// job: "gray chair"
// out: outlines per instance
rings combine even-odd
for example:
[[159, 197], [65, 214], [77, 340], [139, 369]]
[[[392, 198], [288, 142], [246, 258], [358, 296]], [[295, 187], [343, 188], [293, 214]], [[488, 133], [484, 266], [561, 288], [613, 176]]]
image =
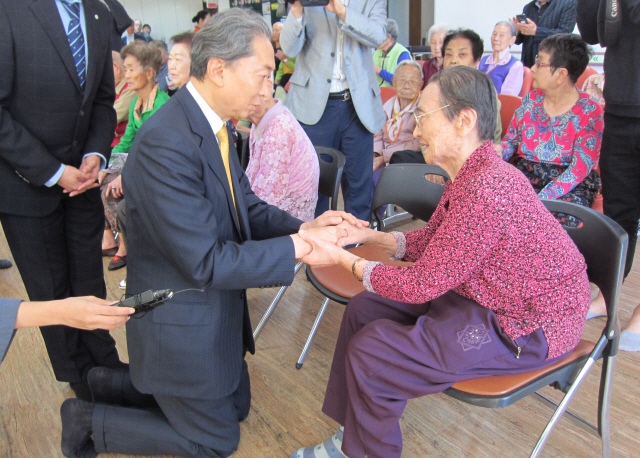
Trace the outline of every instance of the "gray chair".
[[[384, 221], [378, 214], [377, 209], [385, 205], [392, 204], [398, 205], [414, 216], [424, 221], [429, 221], [443, 194], [444, 186], [432, 182], [426, 179], [425, 175], [438, 175], [448, 181], [448, 176], [444, 170], [437, 166], [418, 164], [397, 164], [385, 167], [381, 175], [375, 190], [372, 203], [372, 224], [374, 228], [384, 229]], [[306, 272], [309, 280], [316, 289], [323, 294], [325, 298], [316, 318], [301, 354], [296, 364], [297, 369], [301, 369], [310, 346], [330, 300], [346, 305], [349, 300], [356, 294], [364, 290], [361, 282], [356, 281], [354, 277], [339, 266], [316, 268], [307, 265]], [[404, 265], [400, 263], [392, 263], [384, 253], [366, 246], [362, 246], [349, 249], [353, 253], [370, 260], [378, 261], [394, 265]]]
[[[345, 163], [345, 156], [339, 151], [332, 148], [321, 146], [314, 146], [318, 155], [320, 170], [318, 192], [330, 198], [330, 210], [337, 210], [337, 206], [340, 183]], [[256, 327], [253, 334], [254, 340], [257, 340], [265, 325], [288, 287], [283, 285]], [[294, 272], [294, 277], [302, 266], [302, 262], [298, 262], [295, 267]]]
[[[610, 458], [610, 437], [609, 416], [615, 359], [618, 349], [620, 330], [618, 318], [617, 301], [623, 277], [628, 241], [627, 233], [613, 220], [588, 208], [562, 201], [543, 200], [550, 212], [574, 216], [581, 222], [577, 228], [565, 227], [586, 261], [589, 280], [600, 288], [607, 306], [607, 323], [597, 343], [581, 340], [577, 347], [565, 357], [546, 368], [514, 375], [488, 377], [459, 382], [444, 393], [463, 402], [483, 407], [496, 408], [506, 407], [529, 395], [535, 395], [543, 401], [556, 407], [555, 411], [529, 457], [537, 457], [555, 425], [567, 408], [569, 402], [597, 359], [603, 358], [600, 378], [598, 402], [598, 426], [594, 426], [566, 411], [573, 417], [595, 430], [602, 437], [602, 456]], [[536, 391], [549, 385], [566, 393], [559, 405]]]

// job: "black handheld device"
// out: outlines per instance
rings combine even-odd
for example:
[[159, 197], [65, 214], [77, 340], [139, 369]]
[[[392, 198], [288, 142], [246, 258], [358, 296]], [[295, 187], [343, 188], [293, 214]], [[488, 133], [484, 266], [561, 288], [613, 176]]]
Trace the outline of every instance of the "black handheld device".
[[[329, 0], [300, 0], [301, 5], [304, 6], [325, 6], [329, 4]], [[287, 3], [293, 4], [296, 0], [287, 0]]]
[[517, 16], [516, 14], [516, 19], [521, 23], [527, 23], [527, 18], [525, 14], [518, 14]]
[[137, 315], [137, 314], [150, 311], [162, 304], [167, 300], [172, 298], [174, 294], [173, 290], [166, 289], [157, 291], [149, 290], [144, 292], [122, 300], [115, 304], [113, 306], [126, 307], [132, 307], [137, 311], [132, 315]]

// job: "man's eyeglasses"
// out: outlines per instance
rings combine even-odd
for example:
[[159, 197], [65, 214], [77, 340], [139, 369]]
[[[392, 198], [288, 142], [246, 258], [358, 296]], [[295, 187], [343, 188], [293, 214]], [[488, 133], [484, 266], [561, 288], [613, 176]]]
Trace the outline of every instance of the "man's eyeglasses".
[[551, 64], [541, 63], [538, 56], [536, 56], [535, 59], [535, 65], [539, 67], [539, 68], [548, 67], [552, 67], [552, 65]]
[[442, 109], [446, 108], [450, 106], [450, 104], [448, 104], [446, 105], [441, 107], [422, 114], [420, 115], [416, 115], [415, 112], [413, 113], [417, 125], [419, 125], [420, 121], [420, 118], [438, 111]]

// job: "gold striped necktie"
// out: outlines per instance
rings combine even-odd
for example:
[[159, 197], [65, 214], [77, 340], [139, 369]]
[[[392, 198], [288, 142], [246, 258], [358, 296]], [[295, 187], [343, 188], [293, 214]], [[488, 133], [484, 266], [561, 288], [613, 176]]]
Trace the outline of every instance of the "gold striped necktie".
[[[231, 192], [232, 197], [234, 204], [234, 208], [236, 206], [233, 183], [232, 183], [230, 166], [229, 157], [229, 142], [227, 128], [225, 123], [222, 127], [216, 134], [218, 140], [222, 158]], [[237, 207], [236, 210], [237, 213]]]

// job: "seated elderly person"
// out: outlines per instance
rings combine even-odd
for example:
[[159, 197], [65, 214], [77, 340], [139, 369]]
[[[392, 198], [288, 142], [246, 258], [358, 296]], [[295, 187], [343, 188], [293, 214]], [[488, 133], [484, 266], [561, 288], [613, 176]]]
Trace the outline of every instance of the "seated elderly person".
[[482, 58], [478, 68], [489, 75], [498, 93], [519, 96], [523, 84], [524, 74], [524, 67], [521, 61], [510, 54], [509, 50], [510, 46], [514, 44], [517, 36], [517, 30], [515, 25], [509, 21], [502, 21], [497, 23], [491, 37], [491, 42], [493, 53]]
[[391, 157], [395, 152], [407, 150], [420, 153], [420, 142], [412, 135], [416, 125], [414, 112], [419, 100], [422, 81], [422, 66], [418, 62], [411, 60], [406, 60], [399, 63], [393, 78], [393, 86], [396, 91], [396, 95], [387, 101], [383, 106], [386, 118], [386, 123], [382, 130], [374, 135], [373, 188], [377, 184], [383, 168], [388, 165]]
[[[451, 32], [445, 37], [442, 48], [444, 56], [443, 63], [444, 69], [459, 66], [463, 66], [477, 68], [483, 53], [484, 46], [482, 38], [474, 31], [469, 29], [458, 29]], [[399, 151], [394, 153], [389, 162], [390, 164], [409, 163], [425, 163], [425, 158], [421, 152], [407, 151]], [[500, 142], [502, 137], [502, 124], [500, 116], [500, 101], [497, 100], [498, 108], [495, 121], [495, 127], [493, 139], [496, 144]]]
[[392, 86], [392, 81], [397, 65], [404, 60], [411, 60], [411, 55], [405, 47], [397, 42], [398, 33], [399, 33], [397, 22], [392, 19], [387, 19], [387, 37], [383, 43], [373, 52], [374, 69], [378, 75], [378, 84], [382, 87], [387, 87]]
[[601, 186], [600, 178], [595, 169], [598, 162], [603, 129], [603, 109], [591, 99], [588, 94], [577, 89], [574, 84], [588, 66], [590, 51], [587, 45], [577, 34], [556, 34], [541, 41], [535, 64], [532, 68], [533, 78], [533, 90], [524, 97], [520, 106], [516, 110], [502, 145], [502, 158], [508, 160], [525, 175], [540, 198], [549, 199], [559, 199], [591, 207]]
[[[161, 52], [156, 48], [143, 43], [136, 42], [124, 47], [121, 52], [121, 56], [124, 62], [125, 76], [129, 88], [137, 94], [130, 106], [128, 123], [124, 134], [117, 145], [113, 148], [109, 167], [100, 173], [101, 187], [101, 193], [105, 211], [105, 233], [103, 239], [103, 247], [111, 240], [115, 246], [114, 231], [119, 231], [117, 220], [117, 205], [123, 198], [121, 175], [130, 148], [137, 132], [142, 124], [168, 100], [169, 96], [158, 88], [156, 78], [162, 64]], [[108, 265], [108, 270], [120, 269], [126, 265], [126, 246], [122, 239], [115, 255]]]
[[250, 158], [246, 172], [252, 190], [260, 199], [285, 211], [291, 215], [305, 222], [313, 220], [318, 195], [319, 173], [318, 157], [310, 140], [296, 119], [280, 100], [275, 99], [270, 95], [261, 99], [261, 103], [247, 117], [252, 123], [250, 135]]
[[432, 58], [426, 61], [423, 61], [423, 84], [421, 88], [422, 90], [424, 88], [433, 74], [437, 73], [443, 69], [443, 62], [442, 47], [444, 39], [449, 32], [450, 28], [448, 25], [442, 23], [440, 24], [435, 24], [429, 28], [427, 40], [429, 42], [431, 51]]
[[492, 140], [498, 99], [487, 75], [476, 69], [461, 67], [446, 69], [434, 76], [423, 92], [416, 113], [419, 119], [416, 134], [424, 148], [425, 162], [441, 166], [452, 179], [445, 184], [444, 194], [430, 221], [421, 229], [405, 233], [373, 231], [367, 228], [349, 229], [349, 235], [338, 242], [342, 245], [362, 243], [384, 250], [392, 258], [414, 263], [407, 268], [367, 261], [302, 231], [300, 236], [314, 246], [306, 261], [311, 264], [340, 265], [364, 282], [366, 291], [353, 297], [347, 306], [340, 329], [322, 411], [345, 427], [319, 447], [298, 450], [293, 457], [372, 458], [400, 458], [403, 447], [399, 421], [408, 399], [443, 391], [459, 381], [496, 374], [511, 374], [547, 366], [574, 349], [580, 339], [591, 297], [584, 259], [564, 229], [546, 209], [525, 178], [516, 168], [501, 160], [494, 149]]

